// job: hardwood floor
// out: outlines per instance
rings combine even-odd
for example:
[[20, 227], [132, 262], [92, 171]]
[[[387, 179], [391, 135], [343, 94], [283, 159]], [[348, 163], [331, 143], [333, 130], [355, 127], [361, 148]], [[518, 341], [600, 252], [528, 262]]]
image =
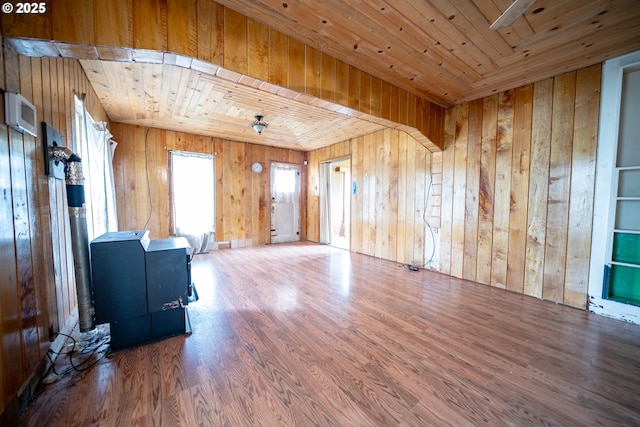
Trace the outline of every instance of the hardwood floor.
[[638, 425], [640, 421], [640, 327], [499, 289], [447, 277], [427, 271], [411, 272], [393, 263], [325, 246], [304, 243], [217, 251], [194, 258], [193, 277], [201, 300], [188, 306], [194, 333], [115, 353], [83, 373], [71, 372], [40, 392], [21, 419], [21, 425], [182, 426], [315, 425], [327, 426], [536, 425]]

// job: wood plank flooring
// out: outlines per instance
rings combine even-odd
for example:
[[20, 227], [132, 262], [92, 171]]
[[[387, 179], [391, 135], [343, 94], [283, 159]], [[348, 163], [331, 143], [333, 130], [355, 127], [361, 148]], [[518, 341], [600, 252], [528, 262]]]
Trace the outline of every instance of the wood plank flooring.
[[291, 426], [568, 425], [638, 425], [640, 421], [640, 327], [508, 291], [424, 271], [410, 272], [394, 263], [325, 246], [303, 243], [217, 251], [194, 258], [192, 274], [201, 300], [188, 306], [194, 333], [111, 354], [83, 373], [72, 372], [40, 391], [20, 421], [23, 426], [176, 426]]

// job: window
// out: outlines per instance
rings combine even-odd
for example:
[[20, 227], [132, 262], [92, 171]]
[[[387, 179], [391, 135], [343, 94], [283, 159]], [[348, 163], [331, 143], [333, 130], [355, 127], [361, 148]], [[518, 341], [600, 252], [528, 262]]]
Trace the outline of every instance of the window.
[[215, 241], [214, 180], [214, 159], [212, 155], [175, 151], [171, 151], [171, 167], [173, 214], [175, 235], [187, 238], [195, 253], [207, 252]]
[[74, 150], [82, 160], [82, 168], [85, 181], [85, 203], [87, 215], [87, 229], [89, 242], [109, 231], [118, 231], [117, 220], [115, 192], [112, 161], [115, 148], [117, 144], [111, 140], [111, 135], [104, 122], [96, 122], [86, 110], [83, 99], [76, 96], [75, 101], [75, 114], [73, 122], [74, 144]]

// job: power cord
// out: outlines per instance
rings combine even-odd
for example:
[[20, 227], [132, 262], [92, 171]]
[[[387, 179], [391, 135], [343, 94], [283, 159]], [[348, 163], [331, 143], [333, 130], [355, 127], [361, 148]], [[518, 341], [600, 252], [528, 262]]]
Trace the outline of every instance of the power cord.
[[[81, 372], [85, 371], [91, 368], [101, 361], [109, 352], [110, 335], [106, 334], [101, 336], [97, 335], [86, 342], [79, 342], [72, 336], [60, 332], [58, 335], [63, 336], [72, 341], [72, 344], [66, 346], [70, 350], [56, 352], [49, 349], [46, 354], [51, 364], [53, 372], [56, 376], [64, 375], [72, 371]], [[70, 366], [61, 372], [57, 372], [55, 361], [59, 355], [68, 355]], [[74, 356], [80, 356], [85, 355], [87, 356], [78, 363], [74, 362]]]

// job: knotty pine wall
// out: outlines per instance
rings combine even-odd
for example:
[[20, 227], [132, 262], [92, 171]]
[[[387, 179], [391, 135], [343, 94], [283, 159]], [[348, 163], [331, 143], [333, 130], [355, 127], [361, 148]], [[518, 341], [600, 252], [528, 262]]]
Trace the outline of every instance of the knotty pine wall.
[[[173, 234], [170, 200], [169, 151], [175, 150], [195, 152], [215, 155], [216, 193], [216, 241], [228, 243], [232, 247], [254, 246], [268, 244], [270, 240], [270, 162], [294, 163], [302, 165], [306, 157], [304, 152], [270, 147], [184, 133], [143, 127], [113, 122], [110, 130], [119, 144], [114, 155], [114, 170], [117, 201], [119, 229], [124, 230], [144, 229], [149, 217], [148, 229], [152, 238], [166, 238]], [[305, 240], [306, 210], [305, 206], [306, 188], [303, 187], [301, 197], [301, 240]], [[259, 175], [251, 171], [252, 162], [261, 162], [265, 168]], [[306, 168], [302, 166], [301, 183], [306, 182]], [[149, 179], [147, 183], [147, 167], [149, 172]]]
[[[357, 188], [356, 194], [351, 196], [351, 226], [350, 245], [352, 251], [404, 263], [416, 261], [422, 265], [424, 261], [425, 211], [428, 207], [426, 218], [433, 227], [439, 227], [440, 184], [441, 170], [441, 153], [430, 153], [409, 134], [392, 128], [365, 136], [352, 139], [309, 153], [307, 231], [308, 240], [319, 242], [319, 197], [318, 192], [320, 163], [347, 157], [351, 158], [351, 174]], [[429, 189], [432, 171], [434, 186]], [[427, 206], [427, 197], [431, 200]]]
[[[600, 91], [601, 65], [596, 65], [447, 109], [445, 125], [445, 151], [433, 154], [434, 189], [433, 208], [428, 214], [430, 224], [440, 228], [439, 269], [442, 273], [585, 309], [587, 300]], [[401, 132], [387, 130], [375, 134], [351, 140], [309, 153], [308, 240], [319, 241], [318, 195], [314, 188], [319, 180], [319, 162], [351, 156], [353, 179], [357, 182], [358, 194], [352, 197], [351, 249], [355, 251], [400, 262], [419, 260], [423, 255], [424, 229], [421, 225], [429, 167], [429, 156], [411, 137]]]
[[442, 214], [440, 270], [446, 274], [585, 309], [587, 301], [600, 92], [601, 65], [596, 65], [454, 107], [447, 111], [445, 123], [445, 149], [442, 155]]
[[70, 56], [75, 58], [131, 61], [133, 53], [142, 62], [163, 62], [163, 52], [169, 52], [189, 58], [196, 58], [206, 68], [202, 61], [220, 66], [238, 75], [239, 80], [247, 76], [293, 90], [282, 95], [323, 106], [322, 99], [332, 104], [328, 108], [345, 105], [353, 115], [365, 113], [401, 124], [418, 137], [422, 135], [428, 137], [424, 142], [434, 151], [439, 151], [442, 146], [442, 125], [444, 109], [406, 90], [385, 82], [366, 72], [306, 45], [267, 26], [210, 0], [50, 0], [45, 14], [33, 15], [0, 14], [3, 35], [8, 36], [63, 42], [56, 44], [57, 51], [45, 52], [49, 48], [41, 44], [31, 47], [36, 55]]
[[[22, 134], [5, 126], [3, 110], [0, 114], [0, 376], [0, 424], [17, 411], [18, 403], [16, 397], [23, 386], [32, 387], [31, 380], [50, 345], [50, 334], [60, 331], [76, 305], [76, 296], [68, 221], [65, 182], [45, 177], [41, 131], [38, 125], [38, 138]], [[4, 47], [0, 52], [0, 84], [4, 91], [21, 93], [37, 107], [37, 122], [46, 121], [62, 134], [64, 143], [72, 148], [72, 117], [75, 110], [73, 93], [87, 93], [87, 110], [98, 120], [106, 122], [107, 118], [78, 62], [70, 59], [20, 57]], [[2, 101], [0, 111], [5, 107]]]

